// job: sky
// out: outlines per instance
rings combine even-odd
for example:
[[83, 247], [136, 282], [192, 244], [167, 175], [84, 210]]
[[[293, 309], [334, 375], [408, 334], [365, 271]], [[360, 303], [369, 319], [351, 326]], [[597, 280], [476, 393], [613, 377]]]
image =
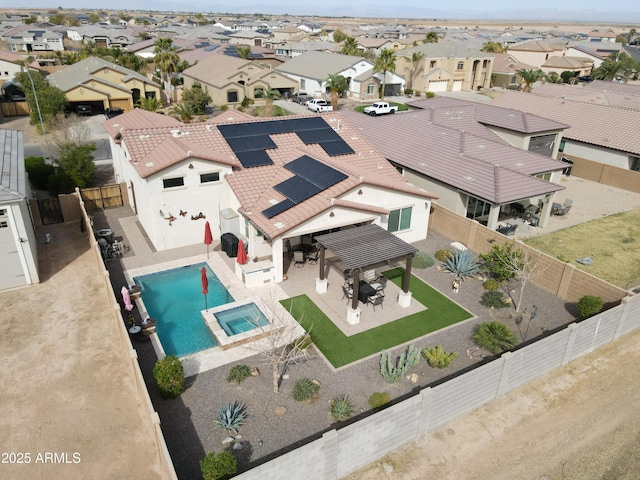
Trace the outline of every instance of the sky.
[[[314, 2], [297, 2], [293, 4], [280, 0], [269, 1], [259, 0], [236, 0], [218, 3], [207, 0], [112, 0], [104, 7], [113, 10], [143, 10], [189, 12], [252, 14], [257, 13], [276, 15], [284, 14], [316, 16], [433, 19], [522, 20], [565, 21], [592, 21], [602, 23], [640, 24], [640, 2], [632, 0], [565, 0], [561, 2], [554, 0], [542, 0], [523, 2], [515, 2], [511, 0], [450, 0], [446, 2], [428, 2], [388, 0], [325, 0]], [[57, 4], [47, 0], [27, 0], [21, 8], [38, 9], [54, 9], [60, 6], [66, 9], [88, 7], [86, 0], [61, 0]], [[9, 8], [17, 6], [14, 0], [0, 0], [0, 7]]]

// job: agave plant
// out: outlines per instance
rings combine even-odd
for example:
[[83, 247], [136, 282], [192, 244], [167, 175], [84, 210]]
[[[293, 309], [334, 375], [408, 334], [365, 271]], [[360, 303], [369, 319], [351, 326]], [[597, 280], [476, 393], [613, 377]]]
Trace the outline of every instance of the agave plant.
[[351, 417], [353, 408], [349, 399], [346, 395], [342, 395], [334, 398], [331, 404], [330, 412], [333, 419], [337, 421], [344, 421]]
[[246, 410], [246, 405], [237, 401], [236, 401], [231, 404], [229, 404], [219, 410], [217, 419], [214, 421], [219, 427], [224, 428], [229, 432], [238, 433], [238, 428], [242, 426], [247, 415]]
[[468, 277], [471, 277], [478, 273], [479, 264], [475, 255], [469, 250], [456, 250], [456, 252], [444, 261], [443, 266], [446, 271], [450, 272], [450, 274], [458, 284]]

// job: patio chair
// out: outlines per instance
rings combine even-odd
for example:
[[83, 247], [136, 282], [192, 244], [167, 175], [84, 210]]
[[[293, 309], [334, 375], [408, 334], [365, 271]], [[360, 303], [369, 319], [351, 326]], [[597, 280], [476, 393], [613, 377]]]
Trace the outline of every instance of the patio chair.
[[301, 251], [294, 251], [293, 253], [293, 257], [294, 267], [298, 268], [302, 268], [304, 266], [305, 262], [304, 253]]
[[314, 250], [308, 254], [307, 257], [307, 262], [310, 264], [317, 264], [318, 262], [319, 256], [319, 252], [318, 250]]
[[365, 270], [363, 274], [363, 280], [364, 280], [368, 283], [374, 282], [377, 277], [375, 270], [376, 269], [371, 269], [369, 270]]
[[371, 304], [373, 307], [374, 312], [375, 312], [375, 308], [376, 306], [380, 306], [383, 308], [384, 295], [378, 293], [367, 298], [367, 304]]
[[353, 297], [353, 289], [349, 287], [344, 285], [342, 286], [343, 294], [341, 301], [342, 300], [345, 298], [349, 299], [347, 300], [350, 301], [351, 301]]
[[384, 290], [386, 287], [387, 282], [387, 278], [381, 275], [376, 278], [374, 282], [370, 283], [370, 286], [375, 289], [377, 293], [384, 295]]
[[517, 224], [508, 224], [504, 226], [499, 226], [496, 230], [497, 232], [502, 234], [505, 235], [514, 235], [517, 228]]

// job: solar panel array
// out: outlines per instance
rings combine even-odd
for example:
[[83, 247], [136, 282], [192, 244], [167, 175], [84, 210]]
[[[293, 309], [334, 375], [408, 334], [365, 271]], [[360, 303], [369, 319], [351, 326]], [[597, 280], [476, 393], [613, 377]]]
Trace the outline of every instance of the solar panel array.
[[288, 170], [296, 175], [274, 186], [274, 189], [286, 197], [286, 199], [271, 207], [262, 212], [267, 218], [271, 218], [308, 199], [341, 181], [347, 178], [345, 174], [308, 156], [305, 155], [285, 165]]
[[[226, 46], [223, 53], [228, 56], [234, 57], [237, 58], [241, 58], [235, 46]], [[248, 56], [248, 59], [254, 59], [263, 58], [263, 54], [250, 52]]]
[[273, 134], [290, 133], [295, 132], [306, 145], [318, 143], [329, 156], [337, 156], [355, 153], [352, 148], [320, 117], [299, 118], [239, 124], [218, 125], [219, 130], [242, 164], [246, 168], [273, 164], [266, 151], [277, 147], [269, 136]]

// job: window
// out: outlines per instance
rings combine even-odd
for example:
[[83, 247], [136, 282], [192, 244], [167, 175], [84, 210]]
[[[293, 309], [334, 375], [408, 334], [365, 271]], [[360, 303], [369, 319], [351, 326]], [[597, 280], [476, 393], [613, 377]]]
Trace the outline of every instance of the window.
[[254, 98], [258, 99], [263, 98], [264, 94], [264, 89], [260, 87], [261, 88], [255, 88], [254, 91]]
[[559, 152], [564, 152], [565, 147], [566, 143], [566, 140], [562, 139], [559, 146]]
[[458, 62], [457, 66], [457, 70], [463, 70], [464, 68], [464, 62]]
[[202, 183], [217, 182], [220, 180], [220, 176], [219, 172], [214, 172], [212, 173], [206, 173], [200, 174], [200, 182]]
[[163, 186], [165, 189], [170, 188], [184, 186], [184, 177], [177, 177], [173, 178], [169, 178], [163, 179]]
[[306, 91], [306, 80], [304, 79], [300, 79], [300, 90], [304, 91], [305, 89]]
[[411, 222], [412, 207], [408, 207], [397, 210], [390, 211], [389, 215], [388, 224], [388, 232], [395, 232], [409, 229]]
[[634, 171], [640, 171], [640, 157], [631, 157], [631, 164], [630, 169]]
[[550, 157], [552, 152], [555, 139], [555, 134], [547, 134], [549, 135], [533, 136], [530, 139], [528, 151], [534, 152], [545, 156]]
[[367, 95], [371, 95], [375, 94], [375, 84], [373, 83], [369, 83], [367, 86]]
[[491, 207], [491, 204], [488, 203], [474, 197], [469, 196], [467, 203], [467, 212], [466, 217], [471, 219], [475, 219], [481, 217], [489, 215]]
[[8, 222], [4, 221], [0, 221], [0, 228], [7, 228], [8, 226]]
[[536, 177], [550, 182], [552, 173], [550, 172], [546, 172], [548, 173], [539, 174], [535, 175]]
[[436, 67], [436, 61], [434, 60], [432, 61], [430, 61], [430, 68], [432, 69]]
[[229, 90], [231, 91], [227, 91], [227, 102], [230, 103], [237, 103], [238, 101], [238, 91], [236, 90]]

